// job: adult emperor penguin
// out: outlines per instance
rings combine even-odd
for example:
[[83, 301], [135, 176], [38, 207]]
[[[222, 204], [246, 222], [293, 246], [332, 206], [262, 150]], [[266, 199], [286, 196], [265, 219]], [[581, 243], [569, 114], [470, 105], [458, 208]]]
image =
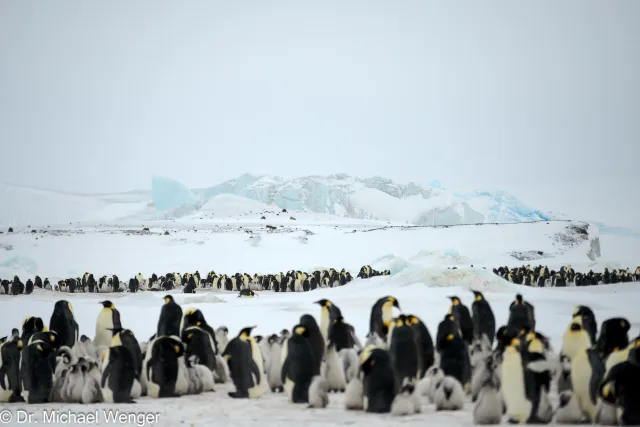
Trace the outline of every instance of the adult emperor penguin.
[[399, 392], [404, 383], [415, 384], [420, 371], [419, 359], [414, 330], [408, 322], [405, 315], [399, 315], [391, 332], [389, 348], [389, 354], [396, 381], [396, 393]]
[[99, 302], [103, 307], [99, 314], [96, 322], [94, 344], [96, 346], [104, 345], [109, 346], [113, 337], [112, 329], [120, 329], [122, 328], [119, 311], [115, 307], [115, 305], [110, 301], [107, 300]]
[[337, 318], [342, 316], [341, 310], [330, 301], [326, 299], [322, 299], [314, 303], [319, 304], [321, 308], [320, 315], [320, 329], [325, 342], [327, 341], [329, 333], [329, 328], [334, 322]]
[[262, 374], [259, 370], [252, 356], [251, 349], [251, 344], [237, 337], [230, 340], [222, 354], [229, 367], [230, 375], [236, 390], [227, 394], [233, 398], [256, 398], [255, 391], [261, 379]]
[[33, 317], [31, 316], [24, 319], [22, 326], [22, 333], [20, 337], [25, 346], [28, 343], [32, 335], [38, 332], [44, 332], [48, 330], [44, 323], [42, 319], [38, 317]]
[[309, 400], [309, 388], [314, 377], [318, 375], [316, 358], [317, 356], [309, 339], [309, 329], [304, 325], [300, 324], [293, 327], [293, 332], [287, 341], [288, 350], [282, 368], [281, 378], [284, 385], [285, 392], [287, 392], [290, 402], [295, 403], [307, 403]]
[[167, 295], [163, 298], [165, 303], [162, 307], [158, 323], [156, 337], [165, 336], [180, 336], [180, 326], [183, 312], [181, 307], [176, 303], [171, 295]]
[[568, 357], [572, 361], [578, 352], [584, 351], [592, 346], [592, 342], [590, 336], [583, 323], [584, 319], [582, 315], [575, 315], [564, 332], [563, 341], [561, 354]]
[[123, 345], [111, 347], [108, 352], [108, 361], [102, 375], [101, 385], [103, 398], [106, 403], [134, 403], [131, 393], [136, 378], [134, 360], [130, 351]]
[[113, 347], [122, 345], [130, 352], [133, 359], [135, 374], [135, 378], [139, 380], [142, 373], [143, 355], [138, 341], [134, 334], [131, 330], [120, 328], [112, 328], [113, 337], [109, 345]]
[[182, 331], [182, 341], [186, 344], [185, 354], [185, 358], [189, 360], [192, 355], [195, 355], [200, 364], [204, 365], [214, 373], [217, 369], [217, 364], [215, 350], [215, 345], [212, 336], [205, 330], [198, 326], [189, 326]]
[[177, 397], [176, 386], [178, 380], [180, 363], [179, 358], [184, 355], [184, 348], [179, 338], [170, 336], [159, 336], [150, 343], [150, 348], [147, 349], [147, 355], [143, 364], [144, 372], [146, 376], [147, 394], [152, 397], [158, 398], [173, 397]]
[[[304, 314], [300, 319], [299, 324], [306, 328], [305, 336], [309, 341], [312, 347], [315, 356], [314, 360], [316, 364], [314, 371], [314, 376], [320, 374], [320, 368], [324, 358], [325, 348], [325, 342], [319, 327], [314, 317], [308, 314]], [[286, 355], [287, 350], [283, 348], [283, 355]]]
[[363, 351], [361, 362], [361, 367], [364, 374], [363, 387], [364, 400], [363, 401], [364, 411], [372, 413], [389, 413], [396, 394], [396, 387], [394, 374], [389, 353], [384, 349], [373, 347], [366, 347]]
[[591, 308], [583, 305], [575, 306], [573, 313], [573, 317], [580, 316], [582, 317], [582, 323], [583, 327], [587, 332], [589, 334], [592, 345], [595, 344], [597, 336], [598, 328], [595, 315]]
[[451, 304], [448, 312], [453, 316], [460, 329], [463, 338], [467, 345], [471, 344], [473, 340], [474, 327], [469, 309], [465, 306], [457, 296], [450, 296]]
[[474, 297], [474, 301], [472, 304], [472, 311], [473, 333], [475, 340], [482, 340], [483, 335], [488, 338], [490, 344], [493, 345], [493, 343], [496, 331], [496, 326], [495, 317], [493, 312], [491, 306], [482, 293], [478, 291], [472, 290]]
[[510, 312], [508, 322], [508, 326], [516, 330], [527, 332], [535, 330], [535, 311], [533, 305], [523, 299], [522, 294], [517, 294], [515, 300], [510, 305]]
[[599, 394], [603, 399], [609, 403], [617, 406], [619, 422], [622, 425], [640, 425], [640, 364], [631, 360], [627, 360], [616, 365], [608, 372], [599, 389]]
[[73, 348], [79, 337], [79, 328], [74, 316], [72, 304], [65, 300], [60, 300], [55, 303], [52, 315], [50, 320], [49, 329], [56, 332], [59, 336], [61, 341], [61, 345]]
[[529, 419], [532, 409], [532, 404], [527, 395], [527, 390], [525, 380], [525, 369], [521, 349], [521, 341], [517, 338], [513, 338], [505, 348], [501, 367], [502, 391], [507, 410], [507, 415], [511, 424], [525, 424]]
[[370, 324], [369, 333], [374, 332], [381, 338], [386, 341], [389, 326], [393, 320], [393, 309], [394, 307], [400, 310], [399, 302], [394, 296], [386, 296], [381, 298], [373, 305], [370, 317]]
[[[208, 324], [202, 312], [198, 309], [193, 308], [189, 308], [185, 310], [182, 319], [180, 329], [181, 333], [185, 330], [183, 329], [193, 326], [197, 326], [211, 335], [213, 343], [214, 352], [218, 355], [218, 344], [216, 340], [216, 333], [212, 327]], [[200, 362], [202, 363], [202, 359]]]
[[597, 411], [597, 396], [598, 387], [605, 373], [605, 367], [602, 356], [595, 347], [584, 350], [578, 351], [575, 355], [571, 362], [571, 378], [573, 393], [581, 410], [588, 418], [591, 423], [595, 422]]
[[546, 424], [550, 423], [553, 417], [553, 409], [549, 397], [551, 377], [552, 363], [546, 360], [545, 354], [546, 352], [545, 344], [538, 336], [527, 337], [525, 352], [526, 368], [525, 375], [525, 393], [528, 399], [531, 403], [531, 412], [527, 423]]
[[419, 360], [419, 371], [418, 378], [423, 378], [426, 374], [427, 370], [434, 364], [435, 358], [435, 351], [432, 337], [426, 325], [415, 315], [408, 314], [406, 317], [407, 323], [413, 328], [416, 338], [416, 342]]
[[8, 403], [25, 402], [21, 395], [20, 374], [19, 370], [20, 364], [20, 354], [23, 347], [23, 343], [18, 336], [13, 336], [6, 341], [0, 344], [0, 403]]
[[23, 395], [28, 404], [41, 403], [48, 403], [53, 385], [53, 373], [51, 359], [55, 350], [49, 343], [41, 340], [32, 340], [32, 342], [23, 348], [21, 368], [22, 384]]
[[238, 336], [239, 339], [246, 342], [250, 344], [252, 357], [261, 375], [259, 377], [257, 381], [256, 386], [253, 397], [258, 397], [263, 394], [264, 390], [264, 385], [266, 381], [264, 373], [265, 372], [263, 360], [260, 348], [254, 337], [251, 336], [251, 331], [257, 327], [255, 325], [250, 327], [246, 327], [241, 330]]
[[464, 386], [468, 384], [471, 378], [471, 368], [468, 347], [460, 335], [456, 322], [451, 317], [453, 316], [447, 316], [439, 325], [438, 329], [436, 346], [440, 354], [440, 367], [443, 371], [445, 375], [453, 377]]
[[630, 328], [630, 323], [626, 318], [616, 317], [605, 320], [602, 324], [599, 337], [596, 342], [596, 347], [604, 359], [605, 358], [615, 351], [627, 347], [629, 343], [628, 332]]

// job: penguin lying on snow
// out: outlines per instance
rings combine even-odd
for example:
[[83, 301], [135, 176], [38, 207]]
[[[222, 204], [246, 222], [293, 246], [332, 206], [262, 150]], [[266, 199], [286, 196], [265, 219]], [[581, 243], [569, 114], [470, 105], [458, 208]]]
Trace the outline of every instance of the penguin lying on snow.
[[259, 296], [258, 294], [254, 293], [251, 289], [245, 288], [243, 289], [241, 289], [238, 296], [240, 298], [251, 298]]

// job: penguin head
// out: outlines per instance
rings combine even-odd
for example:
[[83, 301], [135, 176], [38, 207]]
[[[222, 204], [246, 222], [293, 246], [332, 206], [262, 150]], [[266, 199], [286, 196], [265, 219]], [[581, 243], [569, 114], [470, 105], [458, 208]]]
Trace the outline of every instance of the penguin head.
[[522, 344], [520, 339], [515, 337], [514, 336], [507, 344], [506, 342], [505, 351], [515, 352], [519, 352]]
[[294, 327], [293, 332], [296, 336], [297, 335], [305, 337], [308, 337], [309, 333], [309, 331], [307, 327], [303, 325], [299, 324]]
[[407, 320], [405, 315], [401, 314], [395, 320], [395, 328], [407, 325]]
[[473, 291], [475, 301], [479, 301], [484, 300], [484, 297], [482, 293], [478, 291], [472, 290], [472, 293]]
[[105, 300], [100, 302], [104, 308], [111, 309], [115, 308], [114, 304], [110, 301], [109, 300]]
[[171, 303], [175, 301], [174, 300], [172, 296], [170, 295], [165, 295], [164, 300], [165, 304]]
[[416, 325], [420, 323], [420, 320], [414, 315], [410, 314], [405, 316], [406, 318], [406, 323], [409, 325]]
[[257, 328], [257, 326], [249, 326], [251, 327], [246, 327], [241, 330], [238, 336], [241, 339], [246, 339], [250, 337], [253, 329]]
[[89, 338], [85, 335], [81, 335], [80, 340], [81, 343], [90, 342], [91, 342], [90, 338]]
[[573, 333], [576, 333], [583, 330], [583, 319], [581, 315], [576, 315], [572, 320], [569, 326], [569, 330]]
[[521, 294], [517, 294], [515, 298], [514, 304], [518, 305], [523, 303], [523, 296]]
[[326, 299], [322, 299], [315, 302], [313, 303], [315, 304], [319, 304], [321, 307], [326, 308], [332, 306], [332, 302]]
[[562, 408], [566, 407], [570, 401], [572, 397], [573, 393], [569, 390], [566, 390], [559, 394], [559, 407]]
[[279, 336], [275, 334], [271, 334], [267, 339], [268, 344], [271, 345], [276, 344], [274, 343], [279, 343]]
[[395, 297], [391, 296], [389, 296], [385, 298], [385, 304], [391, 304], [391, 305], [399, 310], [400, 310], [399, 302], [398, 301]]
[[11, 332], [12, 337], [14, 337], [19, 336], [20, 332], [17, 328], [13, 328]]
[[460, 299], [456, 296], [449, 296], [448, 298], [450, 299], [452, 303], [452, 304], [450, 305], [455, 306], [460, 304]]

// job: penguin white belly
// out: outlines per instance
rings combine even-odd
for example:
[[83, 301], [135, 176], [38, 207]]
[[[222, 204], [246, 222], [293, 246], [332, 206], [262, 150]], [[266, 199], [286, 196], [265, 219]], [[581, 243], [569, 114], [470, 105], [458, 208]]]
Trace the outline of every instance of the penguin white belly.
[[135, 378], [131, 389], [130, 394], [133, 399], [139, 399], [142, 395], [142, 387], [140, 382], [136, 379]]
[[329, 325], [330, 318], [329, 317], [329, 312], [327, 308], [323, 307], [321, 310], [320, 317], [320, 330], [324, 339], [326, 345], [328, 339]]
[[507, 408], [507, 414], [509, 418], [521, 424], [526, 423], [531, 413], [532, 407], [531, 401], [527, 400], [525, 391], [524, 374], [521, 356], [516, 350], [508, 349], [505, 352], [501, 368], [502, 374], [502, 390]]
[[364, 392], [362, 380], [356, 375], [347, 385], [345, 392], [344, 402], [347, 410], [361, 410], [364, 408], [363, 395]]
[[346, 383], [344, 367], [342, 361], [335, 350], [333, 346], [327, 350], [325, 354], [326, 359], [325, 370], [325, 377], [327, 380], [329, 390], [345, 391]]
[[293, 402], [293, 390], [296, 384], [287, 377], [285, 377], [284, 388], [284, 390], [288, 398], [288, 402]]
[[267, 369], [267, 381], [268, 385], [272, 391], [283, 386], [281, 379], [281, 350], [280, 345], [276, 343], [271, 346], [268, 360]]
[[583, 351], [591, 347], [591, 341], [589, 335], [584, 331], [579, 331], [579, 333], [574, 332], [570, 331], [566, 331], [563, 339], [562, 354], [566, 355], [572, 360], [579, 351]]
[[179, 395], [187, 395], [189, 388], [189, 379], [186, 365], [184, 360], [184, 356], [180, 356], [178, 360], [178, 373], [176, 382], [175, 387], [175, 393]]
[[214, 391], [215, 389], [213, 374], [206, 366], [198, 364], [195, 367], [196, 374], [199, 378], [202, 384], [202, 392]]
[[265, 377], [264, 373], [265, 371], [264, 367], [263, 360], [260, 348], [254, 338], [251, 338], [250, 341], [252, 352], [252, 357], [256, 364], [260, 373], [259, 381], [257, 385], [261, 386], [265, 384]]
[[590, 392], [592, 371], [586, 351], [579, 351], [573, 359], [571, 365], [571, 377], [573, 392], [581, 409], [587, 416], [590, 422], [594, 422], [596, 414], [596, 405], [591, 401]]

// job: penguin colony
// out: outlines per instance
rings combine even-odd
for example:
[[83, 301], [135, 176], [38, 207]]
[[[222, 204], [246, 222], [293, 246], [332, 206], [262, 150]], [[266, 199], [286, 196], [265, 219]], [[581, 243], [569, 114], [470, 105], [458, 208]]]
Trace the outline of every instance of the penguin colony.
[[[307, 313], [293, 326], [268, 336], [252, 336], [253, 326], [246, 327], [233, 337], [224, 325], [214, 330], [199, 309], [183, 309], [169, 294], [164, 297], [155, 335], [140, 343], [131, 330], [124, 328], [118, 311], [110, 301], [102, 301], [94, 339], [79, 335], [72, 305], [64, 299], [55, 303], [48, 329], [41, 318], [26, 317], [21, 330], [13, 329], [10, 336], [0, 339], [0, 401], [4, 403], [23, 402], [130, 403], [144, 396], [159, 398], [214, 392], [215, 385], [230, 381], [234, 387], [227, 397], [237, 399], [255, 399], [267, 393], [283, 393], [290, 403], [325, 409], [332, 393], [344, 393], [344, 409], [402, 416], [420, 413], [427, 401], [438, 411], [459, 411], [472, 402], [474, 424], [548, 424], [554, 421], [565, 424], [639, 425], [640, 421], [640, 337], [629, 340], [630, 323], [624, 318], [607, 318], [599, 327], [592, 309], [578, 305], [570, 315], [559, 353], [554, 352], [547, 337], [536, 329], [535, 307], [518, 294], [510, 306], [506, 325], [497, 328], [492, 308], [482, 293], [475, 290], [471, 310], [456, 296], [450, 296], [451, 303], [434, 336], [416, 314], [400, 313], [400, 302], [391, 295], [378, 299], [371, 309], [369, 329], [364, 346], [338, 306], [325, 298], [316, 302], [320, 309], [319, 320]], [[552, 389], [560, 394], [556, 400], [551, 397]]]
[[[72, 293], [82, 292], [97, 293], [151, 291], [168, 291], [176, 289], [182, 289], [184, 293], [195, 293], [196, 288], [215, 288], [228, 291], [241, 291], [248, 288], [253, 291], [262, 290], [270, 290], [276, 292], [304, 292], [320, 288], [335, 287], [345, 285], [353, 280], [352, 274], [344, 269], [338, 272], [334, 268], [321, 271], [317, 270], [310, 273], [294, 270], [283, 273], [261, 275], [256, 273], [252, 276], [245, 273], [236, 273], [230, 277], [225, 274], [219, 275], [214, 271], [209, 272], [203, 280], [199, 272], [181, 274], [176, 272], [168, 273], [163, 276], [158, 276], [154, 273], [147, 280], [140, 272], [127, 283], [121, 282], [117, 275], [109, 276], [105, 275], [96, 280], [94, 275], [87, 272], [80, 278], [68, 278], [53, 284], [46, 277], [43, 282], [41, 276], [35, 276], [34, 280], [28, 279], [26, 283], [22, 282], [18, 276], [14, 276], [13, 280], [0, 280], [0, 294], [12, 295], [31, 294], [35, 288]], [[390, 274], [390, 270], [378, 271], [367, 265], [362, 267], [356, 277], [363, 279]]]
[[595, 273], [591, 270], [587, 273], [575, 272], [573, 268], [569, 265], [561, 267], [557, 272], [543, 265], [532, 267], [528, 265], [515, 268], [510, 268], [506, 266], [492, 269], [495, 274], [512, 283], [536, 287], [555, 287], [578, 286], [591, 286], [603, 284], [613, 284], [640, 281], [640, 265], [632, 272], [630, 268], [624, 269], [615, 269], [611, 271], [606, 267], [602, 273]]

